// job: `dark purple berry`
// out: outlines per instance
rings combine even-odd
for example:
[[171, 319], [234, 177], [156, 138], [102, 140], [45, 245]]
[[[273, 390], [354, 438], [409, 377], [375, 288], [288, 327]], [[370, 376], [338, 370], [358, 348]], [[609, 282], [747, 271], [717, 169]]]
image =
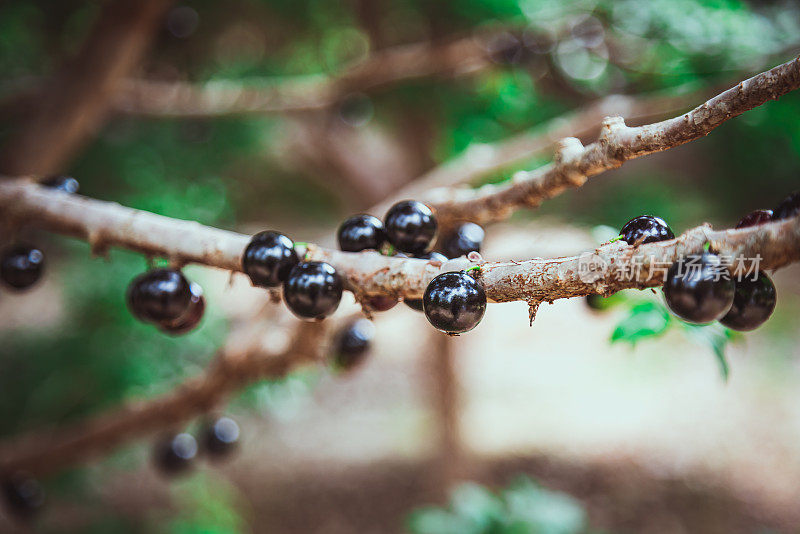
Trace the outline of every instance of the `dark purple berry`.
[[79, 191], [79, 183], [74, 177], [63, 175], [55, 175], [47, 178], [41, 182], [42, 185], [51, 188], [62, 191], [67, 193], [74, 194]]
[[237, 448], [240, 435], [240, 430], [238, 424], [232, 419], [228, 417], [221, 417], [209, 423], [204, 433], [203, 442], [206, 452], [215, 457], [222, 457], [227, 455]]
[[184, 316], [190, 308], [193, 296], [189, 282], [179, 270], [164, 268], [149, 271], [135, 278], [128, 287], [127, 301], [130, 309], [134, 316], [146, 322], [165, 323], [178, 320]]
[[664, 220], [658, 217], [646, 215], [637, 217], [627, 222], [621, 229], [620, 234], [624, 240], [630, 245], [648, 243], [674, 239], [674, 234]]
[[343, 290], [343, 280], [332, 266], [327, 263], [317, 261], [300, 263], [292, 269], [283, 285], [283, 294], [285, 302], [291, 311], [299, 317], [309, 319], [321, 319], [335, 312], [340, 302]]
[[374, 326], [372, 322], [366, 319], [358, 319], [348, 325], [340, 331], [336, 338], [334, 346], [334, 362], [337, 367], [343, 369], [350, 369], [362, 361], [368, 352], [374, 337]]
[[449, 272], [437, 276], [431, 281], [426, 290], [423, 299], [424, 312], [430, 323], [439, 330], [451, 334], [457, 334], [466, 332], [476, 327], [483, 317], [486, 307], [486, 296], [482, 285], [466, 272]]
[[773, 210], [765, 210], [756, 210], [751, 212], [742, 218], [735, 226], [736, 229], [758, 225], [769, 222], [773, 219]]
[[374, 311], [381, 312], [387, 311], [395, 307], [399, 301], [397, 298], [389, 296], [380, 295], [376, 296], [367, 297], [366, 301], [369, 308]]
[[154, 461], [157, 467], [164, 473], [170, 475], [174, 475], [184, 472], [190, 468], [198, 452], [198, 446], [196, 440], [191, 434], [185, 433], [181, 433], [168, 437], [156, 445]]
[[21, 473], [17, 473], [4, 479], [2, 483], [4, 496], [8, 510], [15, 515], [21, 518], [29, 518], [39, 511], [45, 505], [45, 494], [41, 486], [37, 480], [27, 475]]
[[380, 250], [386, 239], [386, 236], [383, 223], [376, 217], [369, 215], [355, 215], [345, 220], [339, 228], [337, 234], [339, 246], [342, 251], [353, 252], [358, 252], [369, 249]]
[[769, 277], [763, 273], [759, 273], [756, 281], [749, 277], [735, 282], [735, 292], [732, 305], [729, 312], [720, 320], [721, 324], [734, 330], [743, 331], [753, 330], [762, 324], [771, 316], [776, 304], [776, 289]]
[[693, 323], [708, 323], [721, 318], [730, 310], [734, 297], [734, 283], [727, 270], [717, 255], [706, 252], [699, 256], [695, 255], [680, 258], [669, 268], [663, 291], [666, 302], [671, 311], [683, 320]]
[[165, 332], [174, 335], [178, 335], [186, 333], [194, 329], [199, 323], [203, 316], [205, 308], [205, 301], [202, 288], [199, 284], [192, 282], [190, 284], [191, 299], [189, 306], [184, 314], [176, 320], [164, 322], [160, 324], [160, 328]]
[[454, 233], [445, 238], [442, 246], [444, 254], [450, 258], [455, 258], [466, 255], [471, 251], [480, 252], [485, 235], [483, 228], [476, 224], [469, 222], [460, 225]]
[[800, 212], [800, 191], [793, 193], [783, 200], [779, 204], [773, 211], [773, 219], [776, 220], [784, 219], [792, 217], [796, 215]]
[[423, 203], [411, 200], [405, 200], [397, 203], [390, 208], [384, 219], [385, 228], [388, 240], [400, 251], [415, 254], [423, 254], [429, 249], [436, 236], [438, 227], [437, 222], [430, 208]]
[[292, 268], [298, 264], [299, 259], [294, 249], [294, 243], [285, 235], [272, 231], [265, 231], [254, 235], [244, 252], [242, 262], [244, 272], [249, 276], [253, 285], [263, 287], [274, 287], [285, 281]]
[[0, 259], [0, 277], [6, 284], [12, 288], [20, 290], [27, 289], [37, 282], [41, 277], [44, 266], [44, 255], [42, 251], [37, 248], [26, 245], [18, 245], [4, 250]]
[[[416, 258], [421, 259], [431, 260], [442, 263], [446, 262], [448, 259], [446, 256], [438, 252], [430, 252], [416, 256]], [[416, 311], [423, 312], [423, 304], [422, 299], [404, 299], [404, 302], [407, 306]]]

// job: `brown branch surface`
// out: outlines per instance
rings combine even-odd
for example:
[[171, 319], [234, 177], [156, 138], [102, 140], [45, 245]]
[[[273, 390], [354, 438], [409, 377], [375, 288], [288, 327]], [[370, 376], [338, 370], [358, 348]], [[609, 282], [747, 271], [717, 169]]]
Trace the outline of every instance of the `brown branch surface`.
[[77, 56], [62, 67], [59, 73], [36, 98], [36, 112], [6, 145], [1, 159], [3, 171], [10, 175], [33, 174], [44, 175], [60, 171], [66, 161], [100, 125], [121, 83], [133, 70], [147, 49], [158, 23], [172, 0], [117, 0], [106, 3], [99, 17]]
[[[586, 256], [515, 262], [484, 262], [481, 271], [488, 298], [498, 302], [518, 300], [552, 300], [596, 293], [611, 293], [625, 288], [658, 286], [655, 276], [628, 282], [615, 280], [624, 272], [629, 271], [639, 263], [670, 264], [683, 254], [701, 251], [706, 240], [711, 241], [714, 250], [737, 259], [761, 255], [763, 269], [774, 269], [797, 260], [800, 253], [800, 223], [793, 219], [737, 230], [713, 231], [707, 226], [698, 227], [671, 241], [632, 247], [617, 242], [601, 246], [594, 253], [602, 264], [608, 267], [601, 278], [585, 281], [579, 275]], [[139, 251], [149, 255], [171, 258], [178, 265], [189, 262], [241, 272], [241, 256], [249, 240], [247, 235], [203, 226], [195, 222], [177, 220], [111, 203], [63, 193], [20, 181], [0, 182], [0, 210], [16, 224], [28, 223], [54, 231], [88, 240], [97, 252], [113, 245]], [[329, 262], [346, 278], [348, 288], [360, 295], [386, 294], [405, 298], [420, 298], [432, 278], [443, 272], [462, 269], [471, 265], [464, 257], [444, 262], [388, 257], [375, 252], [348, 253], [308, 244], [305, 259]]]
[[468, 220], [484, 223], [508, 217], [514, 210], [524, 207], [533, 207], [571, 187], [580, 187], [590, 177], [620, 166], [626, 161], [645, 155], [670, 149], [706, 135], [726, 121], [800, 87], [800, 57], [742, 82], [684, 114], [661, 122], [629, 128], [620, 117], [610, 117], [604, 121], [598, 141], [584, 147], [578, 139], [571, 137], [563, 139], [559, 144], [554, 162], [533, 171], [516, 173], [509, 182], [497, 185], [489, 185], [476, 189], [438, 189], [425, 199], [436, 209], [441, 225], [448, 226], [455, 221]]

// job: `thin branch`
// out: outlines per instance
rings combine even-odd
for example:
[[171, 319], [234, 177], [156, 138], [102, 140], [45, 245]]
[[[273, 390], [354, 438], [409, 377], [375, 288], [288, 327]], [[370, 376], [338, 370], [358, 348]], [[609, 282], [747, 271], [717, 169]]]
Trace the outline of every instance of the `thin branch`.
[[313, 323], [300, 323], [286, 349], [277, 350], [255, 344], [243, 350], [223, 350], [204, 374], [188, 380], [163, 396], [129, 404], [73, 425], [47, 432], [40, 431], [0, 444], [0, 474], [21, 470], [38, 475], [54, 472], [103, 454], [133, 439], [155, 433], [167, 428], [180, 426], [220, 405], [234, 392], [249, 384], [267, 378], [279, 378], [298, 365], [316, 360], [320, 357], [320, 343], [325, 331]]
[[[504, 170], [553, 149], [561, 138], [569, 136], [581, 138], [596, 134], [601, 127], [602, 120], [609, 116], [620, 116], [630, 121], [659, 118], [683, 109], [697, 101], [698, 97], [710, 93], [708, 89], [682, 94], [680, 88], [667, 94], [660, 94], [643, 97], [623, 95], [612, 95], [593, 102], [584, 108], [552, 119], [530, 130], [498, 142], [472, 145], [459, 155], [423, 174], [408, 186], [393, 194], [392, 198], [376, 206], [372, 211], [382, 215], [397, 200], [412, 198], [425, 201], [430, 190], [472, 183], [481, 178]], [[436, 200], [438, 192], [431, 199]]]
[[455, 221], [468, 220], [485, 223], [506, 218], [518, 208], [533, 207], [571, 187], [580, 187], [590, 177], [620, 166], [626, 161], [645, 155], [670, 149], [706, 135], [727, 120], [781, 96], [800, 87], [800, 57], [742, 82], [683, 115], [657, 123], [636, 127], [628, 127], [620, 117], [612, 117], [605, 119], [598, 141], [584, 147], [579, 140], [573, 137], [563, 139], [559, 144], [554, 162], [533, 171], [516, 173], [508, 183], [488, 185], [475, 189], [439, 189], [431, 192], [424, 199], [434, 206], [442, 225], [449, 226]]
[[346, 68], [341, 74], [333, 76], [317, 75], [281, 79], [270, 85], [244, 85], [238, 82], [221, 81], [202, 84], [140, 80], [128, 80], [116, 100], [116, 110], [130, 114], [171, 117], [196, 117], [317, 110], [329, 107], [351, 92], [366, 91], [401, 81], [432, 76], [459, 76], [469, 74], [485, 68], [491, 64], [485, 35], [463, 38], [442, 44], [418, 43], [388, 48], [374, 53], [366, 59]]

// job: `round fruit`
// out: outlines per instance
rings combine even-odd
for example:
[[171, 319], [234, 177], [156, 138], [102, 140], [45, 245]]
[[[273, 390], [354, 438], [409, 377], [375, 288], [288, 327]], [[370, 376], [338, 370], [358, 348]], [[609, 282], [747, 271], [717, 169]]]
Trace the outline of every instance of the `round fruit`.
[[437, 276], [431, 281], [426, 290], [423, 299], [423, 306], [424, 312], [430, 323], [439, 330], [452, 334], [459, 334], [473, 329], [482, 320], [486, 307], [486, 296], [483, 288], [474, 278], [463, 272], [449, 272]]
[[776, 289], [769, 277], [763, 273], [759, 273], [756, 281], [749, 277], [735, 282], [735, 292], [733, 302], [729, 312], [720, 320], [721, 324], [734, 330], [743, 331], [753, 330], [762, 324], [771, 316], [776, 304]]
[[275, 287], [285, 280], [293, 267], [298, 264], [299, 259], [294, 249], [294, 243], [285, 235], [272, 231], [265, 231], [254, 235], [244, 252], [242, 262], [244, 272], [249, 276], [253, 285], [263, 287]]
[[343, 281], [337, 272], [330, 264], [323, 262], [305, 262], [299, 264], [292, 269], [283, 286], [283, 294], [285, 302], [291, 311], [299, 317], [309, 319], [321, 319], [335, 312], [340, 302], [343, 290]]
[[18, 245], [4, 250], [0, 259], [0, 277], [10, 287], [21, 290], [29, 288], [40, 279], [44, 265], [44, 255], [42, 251], [37, 248], [26, 245]]
[[60, 175], [55, 175], [45, 179], [45, 180], [40, 183], [44, 186], [72, 194], [79, 192], [79, 182], [74, 178], [70, 176]]
[[205, 431], [203, 440], [205, 449], [210, 455], [220, 457], [227, 455], [235, 449], [238, 445], [240, 434], [240, 430], [238, 424], [232, 419], [228, 417], [220, 417], [209, 424]]
[[654, 216], [647, 215], [634, 218], [627, 222], [621, 229], [620, 234], [624, 240], [630, 245], [648, 243], [674, 239], [674, 235], [672, 231], [664, 220]]
[[370, 249], [379, 250], [386, 240], [386, 236], [383, 223], [377, 218], [370, 215], [355, 215], [345, 220], [340, 226], [337, 234], [339, 246], [342, 251], [353, 252], [358, 252]]
[[734, 283], [717, 255], [706, 252], [699, 256], [694, 255], [679, 259], [669, 268], [664, 288], [664, 294], [666, 302], [671, 311], [686, 321], [699, 324], [708, 323], [721, 318], [730, 310], [734, 297]]
[[800, 212], [800, 191], [793, 193], [786, 198], [774, 209], [773, 218], [774, 220], [778, 220], [792, 217], [796, 215]]
[[198, 452], [198, 446], [196, 440], [191, 434], [185, 433], [180, 433], [166, 439], [156, 446], [155, 455], [155, 462], [157, 466], [163, 473], [170, 474], [177, 474], [185, 471], [190, 467]]
[[30, 517], [41, 509], [45, 502], [45, 494], [41, 486], [37, 480], [29, 476], [22, 474], [16, 474], [4, 480], [2, 484], [4, 496], [9, 511], [20, 517]]
[[184, 316], [190, 308], [193, 295], [188, 281], [179, 270], [164, 268], [152, 270], [140, 275], [133, 280], [128, 288], [127, 301], [133, 315], [143, 321], [159, 323], [165, 323], [178, 320]]
[[[449, 259], [444, 255], [437, 252], [429, 252], [415, 257], [419, 259], [424, 259], [437, 261], [443, 263]], [[404, 302], [407, 306], [416, 311], [423, 312], [423, 304], [422, 299], [404, 299]]]
[[471, 251], [480, 252], [485, 235], [483, 228], [476, 224], [469, 222], [463, 224], [452, 234], [445, 239], [442, 247], [446, 256], [450, 258], [455, 258], [466, 255]]
[[189, 306], [184, 314], [176, 320], [161, 323], [160, 326], [163, 331], [173, 335], [178, 335], [186, 333], [194, 329], [199, 323], [203, 316], [205, 308], [205, 301], [202, 288], [199, 284], [192, 282], [190, 284], [191, 300]]
[[437, 222], [430, 208], [423, 203], [411, 200], [405, 200], [397, 203], [390, 208], [384, 219], [386, 233], [389, 240], [398, 250], [413, 254], [422, 254], [428, 250], [436, 236], [438, 227]]
[[381, 312], [387, 311], [395, 307], [398, 302], [399, 302], [397, 298], [389, 296], [379, 295], [381, 296], [373, 296], [367, 298], [367, 305], [370, 309], [374, 311]]
[[758, 225], [771, 221], [773, 217], [773, 210], [755, 210], [743, 217], [735, 226], [736, 229]]
[[369, 350], [373, 339], [375, 330], [372, 322], [366, 319], [358, 319], [340, 331], [335, 342], [334, 364], [341, 369], [350, 369], [362, 361]]
[[591, 294], [586, 296], [585, 301], [586, 305], [591, 309], [597, 311], [604, 311], [608, 309], [608, 305], [604, 296], [599, 294]]

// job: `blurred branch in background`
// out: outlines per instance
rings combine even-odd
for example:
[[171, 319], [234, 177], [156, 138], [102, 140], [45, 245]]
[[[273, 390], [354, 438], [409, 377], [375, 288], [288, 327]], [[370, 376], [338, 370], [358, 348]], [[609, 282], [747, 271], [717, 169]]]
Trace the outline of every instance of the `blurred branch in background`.
[[[292, 334], [280, 343], [280, 333], [275, 333], [266, 344], [262, 333], [235, 330], [229, 341], [230, 346], [222, 350], [204, 373], [186, 381], [164, 396], [132, 403], [76, 424], [52, 431], [40, 431], [0, 444], [0, 472], [9, 473], [21, 470], [37, 474], [45, 474], [68, 467], [109, 451], [136, 438], [178, 426], [221, 405], [229, 396], [246, 385], [267, 378], [281, 378], [299, 365], [321, 359], [322, 340], [331, 325], [303, 322], [296, 324], [269, 325], [273, 328], [291, 328]], [[246, 324], [246, 329], [263, 328], [263, 322]]]
[[77, 55], [64, 64], [56, 75], [37, 96], [33, 114], [16, 135], [6, 142], [0, 160], [0, 170], [11, 175], [32, 174], [45, 175], [60, 171], [73, 153], [89, 140], [102, 123], [121, 85], [139, 63], [152, 39], [156, 29], [172, 0], [119, 0], [106, 3], [93, 28]]

